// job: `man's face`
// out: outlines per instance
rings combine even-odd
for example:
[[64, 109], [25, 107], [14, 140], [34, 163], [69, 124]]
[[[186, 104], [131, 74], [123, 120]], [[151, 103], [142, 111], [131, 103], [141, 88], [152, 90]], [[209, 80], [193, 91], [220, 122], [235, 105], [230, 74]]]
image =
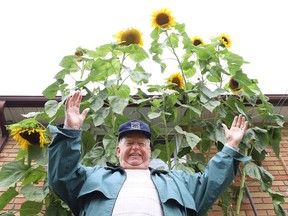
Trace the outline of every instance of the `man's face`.
[[119, 144], [116, 149], [120, 164], [124, 169], [147, 169], [149, 165], [150, 161], [151, 153], [150, 142], [149, 140], [144, 134], [136, 132], [132, 132], [123, 136], [119, 143]]

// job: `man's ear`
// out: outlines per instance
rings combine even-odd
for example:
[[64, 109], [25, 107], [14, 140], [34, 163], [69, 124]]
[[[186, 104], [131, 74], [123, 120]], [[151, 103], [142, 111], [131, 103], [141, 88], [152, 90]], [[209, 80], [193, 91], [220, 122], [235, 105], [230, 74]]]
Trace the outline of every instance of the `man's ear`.
[[116, 150], [117, 156], [119, 156], [120, 152], [120, 147], [118, 146], [117, 145]]

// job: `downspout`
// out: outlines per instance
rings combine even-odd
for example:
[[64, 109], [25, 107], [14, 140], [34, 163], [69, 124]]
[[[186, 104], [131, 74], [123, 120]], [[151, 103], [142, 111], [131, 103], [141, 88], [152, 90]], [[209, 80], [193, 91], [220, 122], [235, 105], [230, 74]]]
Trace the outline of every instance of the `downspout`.
[[4, 109], [6, 101], [0, 101], [0, 126], [1, 130], [0, 145], [0, 152], [1, 152], [8, 139], [9, 135], [8, 130], [6, 128], [6, 121], [4, 113]]

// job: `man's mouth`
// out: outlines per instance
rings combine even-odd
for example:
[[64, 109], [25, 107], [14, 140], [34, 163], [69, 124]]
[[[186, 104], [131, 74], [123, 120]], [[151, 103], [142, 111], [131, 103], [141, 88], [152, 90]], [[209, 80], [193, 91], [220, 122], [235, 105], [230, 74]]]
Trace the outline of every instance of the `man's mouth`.
[[142, 155], [137, 153], [133, 153], [128, 156], [140, 156]]

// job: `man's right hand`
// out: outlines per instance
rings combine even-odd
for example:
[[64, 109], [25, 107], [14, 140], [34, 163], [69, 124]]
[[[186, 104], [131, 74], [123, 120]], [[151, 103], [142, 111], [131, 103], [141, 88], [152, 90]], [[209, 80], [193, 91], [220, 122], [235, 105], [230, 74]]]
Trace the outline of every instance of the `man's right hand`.
[[72, 95], [68, 97], [65, 103], [65, 114], [64, 127], [67, 128], [76, 129], [80, 129], [90, 109], [88, 108], [84, 109], [82, 113], [80, 113], [80, 104], [82, 100], [82, 95], [80, 91], [77, 91]]

